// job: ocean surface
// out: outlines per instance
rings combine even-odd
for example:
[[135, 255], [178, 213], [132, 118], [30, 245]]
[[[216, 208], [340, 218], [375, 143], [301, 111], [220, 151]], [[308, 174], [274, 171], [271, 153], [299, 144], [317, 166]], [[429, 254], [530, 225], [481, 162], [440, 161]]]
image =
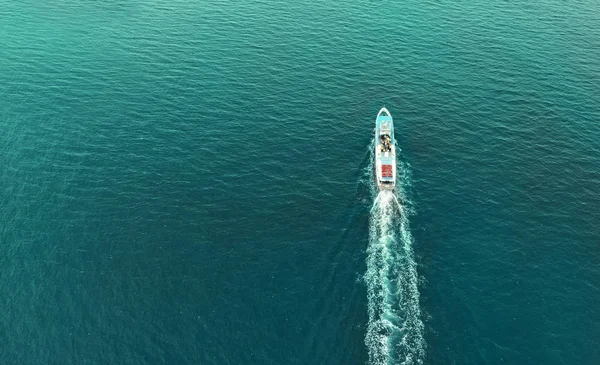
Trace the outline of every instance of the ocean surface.
[[[181, 1], [0, 0], [0, 364], [196, 364], [205, 365], [360, 364], [471, 364], [600, 365], [600, 4], [596, 1], [447, 1]], [[385, 105], [395, 120], [400, 175], [396, 194], [378, 194], [373, 182], [372, 148], [376, 113]]]

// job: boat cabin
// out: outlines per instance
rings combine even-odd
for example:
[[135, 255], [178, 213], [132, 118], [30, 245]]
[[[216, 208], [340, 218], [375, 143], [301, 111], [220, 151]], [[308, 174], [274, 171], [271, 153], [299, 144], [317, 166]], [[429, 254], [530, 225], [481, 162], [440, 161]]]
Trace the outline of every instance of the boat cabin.
[[391, 128], [391, 124], [390, 121], [381, 121], [379, 133], [380, 139], [380, 151], [383, 152], [391, 152], [392, 150]]
[[392, 148], [391, 147], [392, 145], [390, 136], [387, 134], [380, 136], [380, 148], [381, 152], [391, 152]]

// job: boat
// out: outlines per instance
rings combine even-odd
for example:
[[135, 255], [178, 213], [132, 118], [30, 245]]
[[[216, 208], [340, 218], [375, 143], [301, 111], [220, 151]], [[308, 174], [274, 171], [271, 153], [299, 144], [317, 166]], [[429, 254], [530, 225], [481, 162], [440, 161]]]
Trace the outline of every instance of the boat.
[[393, 191], [395, 189], [397, 169], [396, 162], [396, 154], [393, 121], [391, 114], [384, 106], [379, 112], [376, 119], [375, 140], [375, 156], [376, 180], [380, 191], [385, 190]]

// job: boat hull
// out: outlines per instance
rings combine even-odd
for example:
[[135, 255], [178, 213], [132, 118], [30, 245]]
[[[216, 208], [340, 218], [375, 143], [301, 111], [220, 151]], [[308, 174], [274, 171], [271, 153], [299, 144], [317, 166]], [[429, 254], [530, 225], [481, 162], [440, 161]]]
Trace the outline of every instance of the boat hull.
[[375, 149], [374, 154], [375, 158], [376, 180], [379, 190], [395, 190], [397, 170], [396, 161], [396, 150], [394, 132], [393, 120], [390, 113], [386, 108], [382, 108], [379, 112], [376, 119], [375, 138]]

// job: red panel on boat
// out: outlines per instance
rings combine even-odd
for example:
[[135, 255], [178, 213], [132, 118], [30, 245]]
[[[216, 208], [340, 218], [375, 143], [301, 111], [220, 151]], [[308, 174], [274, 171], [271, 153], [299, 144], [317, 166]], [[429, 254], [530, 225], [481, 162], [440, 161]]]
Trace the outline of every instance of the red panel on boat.
[[392, 165], [382, 165], [382, 177], [392, 177], [393, 175], [392, 169]]

